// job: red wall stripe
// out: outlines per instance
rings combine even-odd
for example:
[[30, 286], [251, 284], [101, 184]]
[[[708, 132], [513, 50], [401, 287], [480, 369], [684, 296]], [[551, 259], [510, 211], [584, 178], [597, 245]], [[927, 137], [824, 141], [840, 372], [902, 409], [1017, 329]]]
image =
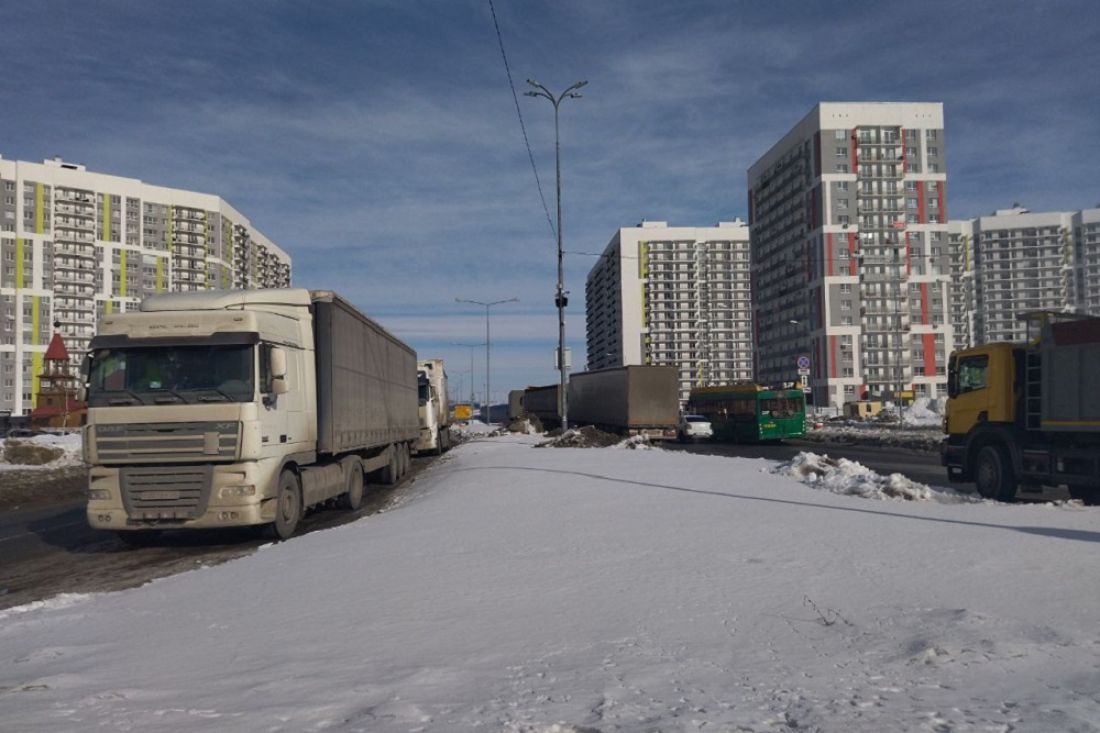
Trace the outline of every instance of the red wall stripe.
[[940, 216], [939, 221], [944, 223], [948, 222], [945, 199], [945, 191], [946, 181], [940, 181], [938, 187], [938, 200]]
[[925, 376], [936, 376], [937, 372], [937, 365], [935, 355], [935, 333], [925, 333], [923, 337], [924, 352]]
[[928, 283], [920, 283], [921, 309], [921, 323], [925, 325], [930, 325], [929, 312]]
[[856, 257], [857, 241], [857, 235], [854, 233], [848, 233], [848, 240], [849, 264], [849, 275], [857, 275], [857, 261]]
[[917, 193], [918, 195], [918, 223], [927, 223], [926, 211], [925, 188], [922, 181], [918, 181]]

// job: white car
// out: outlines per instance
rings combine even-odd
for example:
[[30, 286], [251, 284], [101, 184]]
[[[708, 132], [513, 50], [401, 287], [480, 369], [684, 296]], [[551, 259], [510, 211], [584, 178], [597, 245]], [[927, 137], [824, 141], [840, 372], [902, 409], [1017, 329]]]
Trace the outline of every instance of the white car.
[[704, 416], [691, 414], [687, 414], [682, 417], [679, 424], [677, 434], [678, 439], [683, 442], [700, 439], [709, 439], [713, 437], [713, 431], [712, 426], [708, 418]]

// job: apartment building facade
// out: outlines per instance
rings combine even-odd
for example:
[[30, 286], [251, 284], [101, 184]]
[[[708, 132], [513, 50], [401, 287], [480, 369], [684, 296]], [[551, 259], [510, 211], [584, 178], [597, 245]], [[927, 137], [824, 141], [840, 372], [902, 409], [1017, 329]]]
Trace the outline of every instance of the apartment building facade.
[[591, 370], [626, 365], [648, 364], [677, 366], [680, 376], [680, 400], [687, 401], [691, 388], [752, 379], [752, 351], [749, 230], [740, 219], [710, 227], [670, 227], [664, 222], [642, 222], [638, 227], [619, 228], [586, 278], [587, 368]]
[[291, 264], [289, 256], [252, 226], [248, 219], [216, 195], [144, 184], [139, 180], [87, 171], [85, 167], [55, 159], [37, 163], [0, 159], [0, 411], [23, 415], [32, 409], [45, 354], [55, 322], [74, 361], [81, 360], [94, 332], [96, 320], [109, 313], [135, 309], [146, 295], [166, 291], [290, 286]]
[[953, 277], [952, 316], [959, 347], [1002, 341], [1023, 341], [1028, 337], [1027, 324], [1018, 317], [1026, 311], [1046, 310], [1100, 314], [1100, 208], [1055, 212], [1032, 212], [1019, 205], [981, 217], [949, 222]]
[[947, 228], [945, 135], [942, 103], [819, 103], [748, 170], [757, 380], [766, 383], [798, 382], [798, 359], [808, 356], [813, 403], [835, 405], [866, 397], [891, 397], [911, 392], [916, 396], [940, 397], [946, 390], [945, 360], [953, 345], [953, 327], [950, 319], [951, 267]]

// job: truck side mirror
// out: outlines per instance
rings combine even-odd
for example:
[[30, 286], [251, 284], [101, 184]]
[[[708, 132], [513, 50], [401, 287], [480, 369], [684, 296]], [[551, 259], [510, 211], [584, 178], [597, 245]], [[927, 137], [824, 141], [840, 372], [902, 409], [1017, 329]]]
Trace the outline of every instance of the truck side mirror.
[[274, 379], [280, 379], [285, 378], [287, 371], [287, 362], [285, 349], [276, 346], [271, 349], [269, 362], [270, 373]]
[[276, 395], [286, 394], [289, 390], [289, 385], [286, 379], [287, 369], [287, 357], [284, 349], [276, 346], [271, 348], [269, 360], [269, 364], [271, 376], [271, 392]]

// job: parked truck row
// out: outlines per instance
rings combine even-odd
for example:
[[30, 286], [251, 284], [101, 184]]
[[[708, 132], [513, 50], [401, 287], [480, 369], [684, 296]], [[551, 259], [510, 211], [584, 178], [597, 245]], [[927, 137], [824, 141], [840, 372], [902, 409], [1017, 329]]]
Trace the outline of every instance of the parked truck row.
[[281, 289], [167, 294], [146, 298], [138, 311], [106, 316], [99, 325], [86, 363], [88, 417], [84, 432], [84, 461], [90, 466], [87, 514], [90, 526], [115, 531], [130, 543], [141, 543], [163, 530], [263, 526], [278, 540], [291, 537], [306, 509], [333, 500], [352, 511], [362, 504], [365, 480], [395, 485], [409, 469], [414, 451], [442, 452], [449, 444], [445, 374], [440, 359], [418, 363], [414, 350], [333, 292]]

